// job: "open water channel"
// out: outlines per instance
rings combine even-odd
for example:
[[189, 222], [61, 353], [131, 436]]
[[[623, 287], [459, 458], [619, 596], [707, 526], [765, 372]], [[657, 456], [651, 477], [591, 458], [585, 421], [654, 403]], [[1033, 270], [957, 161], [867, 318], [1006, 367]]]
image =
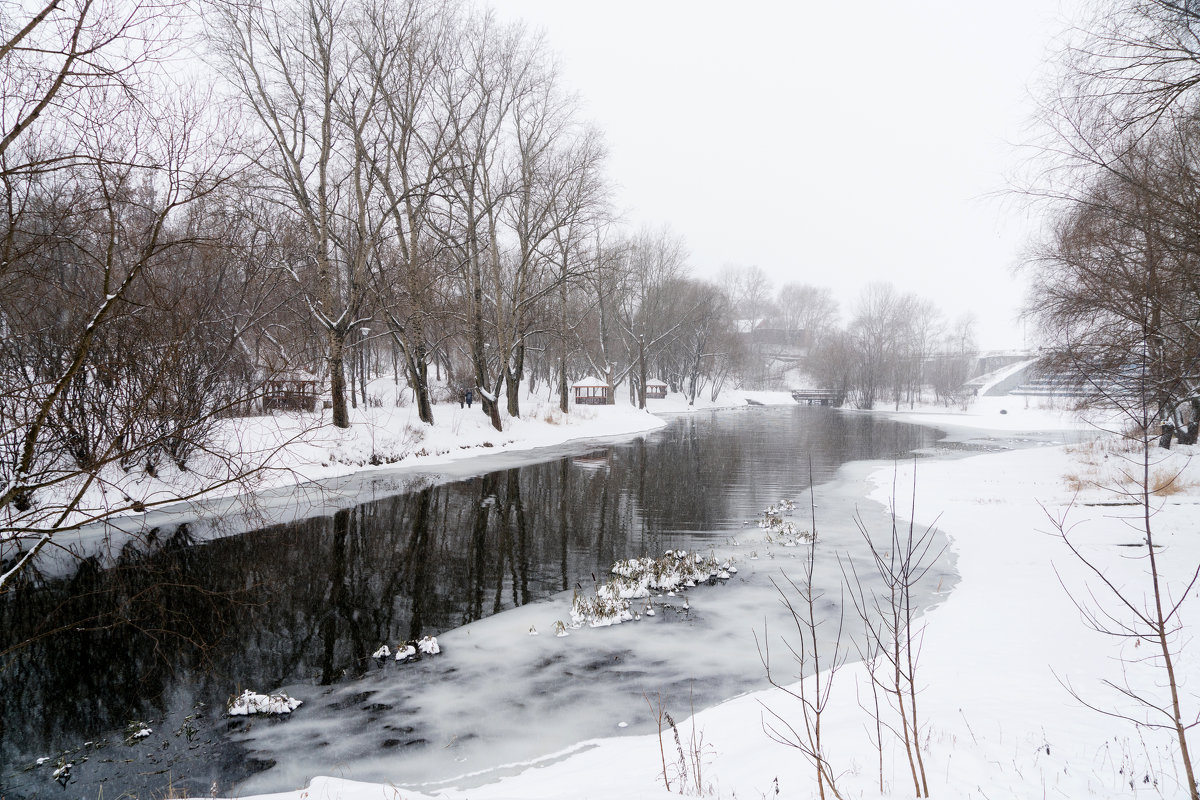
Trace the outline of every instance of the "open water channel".
[[[863, 499], [866, 462], [930, 452], [940, 434], [927, 428], [823, 408], [759, 408], [681, 416], [660, 431], [623, 441], [581, 443], [531, 454], [491, 456], [434, 473], [374, 472], [342, 483], [276, 495], [255, 505], [256, 514], [153, 518], [134, 535], [83, 538], [84, 558], [52, 560], [26, 584], [0, 598], [0, 793], [8, 800], [65, 796], [54, 770], [71, 797], [98, 798], [229, 795], [297, 788], [314, 775], [327, 774], [424, 788], [484, 782], [517, 765], [555, 758], [592, 738], [653, 730], [648, 698], [679, 716], [767, 684], [756, 641], [788, 635], [774, 583], [799, 574], [798, 548], [786, 548], [752, 524], [766, 506], [785, 498], [797, 500], [796, 525], [811, 528], [810, 474], [818, 531], [816, 580], [830, 621], [854, 612], [842, 590], [842, 564], [854, 563], [867, 574], [868, 552], [854, 517], [886, 537], [890, 524], [884, 509]], [[572, 592], [590, 593], [616, 560], [663, 553], [667, 549], [713, 551], [739, 568], [730, 580], [654, 601], [658, 613], [618, 626], [553, 635], [556, 621], [569, 622]], [[245, 687], [264, 693], [282, 688], [305, 703], [287, 717], [228, 717], [225, 703]], [[410, 664], [371, 658], [377, 647], [437, 635], [444, 652]], [[928, 575], [922, 602], [934, 603], [953, 583], [953, 562], [947, 554]], [[153, 733], [128, 739], [131, 722]]]

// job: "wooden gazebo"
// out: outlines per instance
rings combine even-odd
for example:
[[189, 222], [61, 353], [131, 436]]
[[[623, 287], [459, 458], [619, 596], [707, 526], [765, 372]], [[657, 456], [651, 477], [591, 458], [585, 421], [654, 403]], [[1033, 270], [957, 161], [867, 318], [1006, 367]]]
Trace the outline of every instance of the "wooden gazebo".
[[589, 376], [576, 381], [571, 387], [574, 391], [576, 405], [607, 405], [612, 403], [612, 389], [605, 381]]
[[262, 401], [264, 413], [276, 410], [287, 411], [314, 411], [317, 405], [320, 383], [311, 373], [297, 371], [275, 375], [265, 382]]
[[646, 381], [645, 397], [648, 399], [663, 399], [667, 396], [668, 386], [666, 382], [656, 379], [650, 379]]

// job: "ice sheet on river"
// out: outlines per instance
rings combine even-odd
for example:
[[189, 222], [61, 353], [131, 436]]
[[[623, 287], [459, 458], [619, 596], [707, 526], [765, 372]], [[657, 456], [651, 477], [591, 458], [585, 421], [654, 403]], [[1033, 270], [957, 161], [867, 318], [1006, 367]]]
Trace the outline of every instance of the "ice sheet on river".
[[[558, 620], [569, 621], [571, 592], [487, 618], [439, 636], [443, 655], [409, 664], [388, 661], [362, 678], [327, 687], [299, 684], [282, 688], [306, 703], [283, 724], [251, 725], [238, 736], [253, 756], [275, 766], [236, 787], [240, 795], [301, 787], [314, 775], [329, 774], [432, 791], [440, 785], [468, 786], [492, 780], [514, 764], [527, 764], [598, 737], [651, 732], [650, 704], [661, 705], [678, 718], [736, 695], [768, 686], [754, 635], [770, 637], [773, 666], [785, 675], [795, 672], [781, 637], [795, 637], [772, 582], [786, 574], [798, 579], [803, 548], [767, 543], [764, 531], [749, 526], [713, 546], [718, 554], [735, 558], [739, 571], [726, 582], [688, 590], [686, 612], [683, 597], [653, 597], [658, 614], [611, 628], [575, 630], [570, 637], [529, 636], [530, 628], [550, 632]], [[868, 552], [851, 520], [856, 504], [870, 529], [886, 538], [891, 522], [877, 504], [864, 505], [859, 480], [872, 466], [860, 462], [844, 470], [849, 479], [819, 489], [817, 585], [823, 591], [824, 635], [835, 637], [839, 609], [845, 605], [843, 651], [855, 657], [850, 637], [860, 625], [847, 596], [843, 599], [837, 554], [848, 555], [866, 575]], [[951, 588], [953, 560], [948, 553], [921, 586], [921, 607], [926, 607]], [[796, 521], [808, 526], [802, 503]]]

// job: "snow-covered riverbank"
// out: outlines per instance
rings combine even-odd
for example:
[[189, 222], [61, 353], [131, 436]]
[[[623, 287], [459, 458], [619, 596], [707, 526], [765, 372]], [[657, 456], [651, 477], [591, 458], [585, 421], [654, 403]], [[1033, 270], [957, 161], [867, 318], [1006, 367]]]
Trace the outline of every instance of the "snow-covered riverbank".
[[[522, 415], [518, 419], [502, 413], [503, 431], [496, 431], [477, 405], [466, 408], [453, 404], [434, 405], [434, 425], [421, 423], [413, 406], [396, 406], [391, 396], [383, 396], [383, 406], [353, 410], [350, 428], [338, 429], [329, 424], [328, 411], [321, 415], [285, 415], [252, 419], [245, 424], [254, 427], [255, 442], [288, 443], [271, 463], [271, 472], [314, 481], [365, 469], [428, 468], [485, 454], [551, 447], [575, 440], [631, 435], [663, 427], [663, 416], [744, 407], [748, 405], [791, 405], [795, 403], [787, 392], [728, 390], [715, 399], [699, 398], [692, 406], [678, 393], [649, 401], [647, 410], [639, 410], [622, 396], [611, 406], [576, 405], [573, 401], [566, 415], [558, 407], [556, 398], [526, 394], [522, 400]], [[312, 433], [302, 437], [298, 434], [307, 426]]]
[[[1123, 614], [1059, 537], [1054, 520], [1065, 520], [1071, 538], [1108, 580], [1139, 605], [1147, 598], [1146, 558], [1133, 507], [1118, 487], [1136, 455], [1104, 439], [1068, 446], [1036, 447], [956, 459], [917, 462], [915, 515], [920, 525], [936, 523], [950, 538], [962, 580], [945, 601], [925, 616], [918, 679], [924, 765], [933, 797], [1177, 797], [1185, 794], [1172, 733], [1141, 728], [1088, 707], [1150, 719], [1108, 683], [1166, 697], [1151, 640], [1107, 637], [1088, 629], [1074, 600]], [[761, 729], [764, 706], [800, 723], [800, 708], [773, 689], [733, 699], [695, 715], [695, 731], [703, 733], [703, 783], [722, 797], [815, 797], [812, 769], [800, 753], [770, 742]], [[445, 789], [435, 796], [451, 798], [603, 798], [666, 797], [658, 736], [616, 737], [589, 742], [567, 753], [512, 768], [506, 778], [468, 790]], [[823, 742], [843, 797], [879, 797], [879, 755], [871, 740], [873, 720], [863, 708], [870, 693], [864, 665], [845, 665], [834, 677], [832, 700], [822, 719]], [[1154, 453], [1153, 481], [1176, 480], [1155, 502], [1154, 532], [1164, 557], [1160, 561], [1178, 600], [1200, 556], [1194, 521], [1200, 498], [1200, 473], [1190, 460], [1189, 447]], [[1054, 412], [1008, 408], [1002, 424], [991, 427], [992, 410], [980, 409], [937, 423], [986, 436], [988, 430], [1022, 431], [1075, 425]], [[315, 776], [309, 787], [277, 798], [418, 798], [427, 796], [402, 789]], [[869, 474], [875, 499], [890, 503], [894, 489], [903, 513], [912, 494], [913, 464], [875, 468]], [[885, 733], [883, 777], [886, 797], [912, 797], [912, 780], [903, 750]], [[1195, 717], [1194, 687], [1200, 679], [1198, 660], [1184, 656], [1175, 662], [1183, 684], [1184, 716]], [[1194, 590], [1180, 609], [1185, 627], [1196, 618]], [[1172, 639], [1183, 648], [1195, 647], [1187, 626]], [[686, 751], [693, 720], [678, 720]], [[748, 642], [722, 642], [720, 646], [754, 646], [747, 630]], [[669, 768], [675, 744], [667, 733]]]
[[352, 409], [350, 428], [334, 428], [328, 410], [311, 413], [287, 413], [220, 420], [208, 451], [195, 454], [184, 471], [164, 462], [151, 474], [139, 467], [125, 472], [114, 464], [103, 469], [100, 479], [84, 484], [83, 476], [37, 492], [34, 500], [51, 518], [78, 492], [82, 493], [70, 521], [123, 517], [138, 518], [129, 508], [170, 506], [177, 515], [181, 499], [197, 505], [197, 513], [206, 515], [209, 505], [228, 515], [236, 498], [254, 500], [264, 493], [285, 492], [294, 486], [395, 471], [438, 470], [485, 455], [522, 452], [583, 440], [635, 435], [663, 427], [663, 416], [748, 406], [794, 404], [788, 392], [726, 391], [715, 400], [700, 398], [691, 406], [678, 394], [652, 401], [647, 411], [639, 410], [622, 397], [612, 406], [578, 406], [572, 403], [570, 414], [561, 413], [554, 398], [527, 394], [522, 398], [522, 415], [516, 419], [502, 412], [503, 431], [495, 431], [477, 403], [471, 408], [447, 402], [433, 406], [435, 424], [421, 423], [412, 404], [396, 405], [395, 387], [385, 380], [371, 384], [376, 404]]

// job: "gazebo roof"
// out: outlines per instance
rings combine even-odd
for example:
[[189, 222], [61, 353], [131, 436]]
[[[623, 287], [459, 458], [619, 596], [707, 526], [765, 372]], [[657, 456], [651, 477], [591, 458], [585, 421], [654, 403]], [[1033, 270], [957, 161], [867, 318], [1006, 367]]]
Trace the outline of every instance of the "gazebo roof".
[[572, 384], [572, 388], [609, 388], [606, 382], [591, 376], [585, 376]]
[[268, 375], [268, 380], [276, 382], [319, 382], [317, 376], [303, 369], [298, 369], [294, 370], [288, 370]]
[[646, 383], [647, 386], [667, 387], [669, 385], [667, 383], [661, 380], [657, 379], [648, 379]]

